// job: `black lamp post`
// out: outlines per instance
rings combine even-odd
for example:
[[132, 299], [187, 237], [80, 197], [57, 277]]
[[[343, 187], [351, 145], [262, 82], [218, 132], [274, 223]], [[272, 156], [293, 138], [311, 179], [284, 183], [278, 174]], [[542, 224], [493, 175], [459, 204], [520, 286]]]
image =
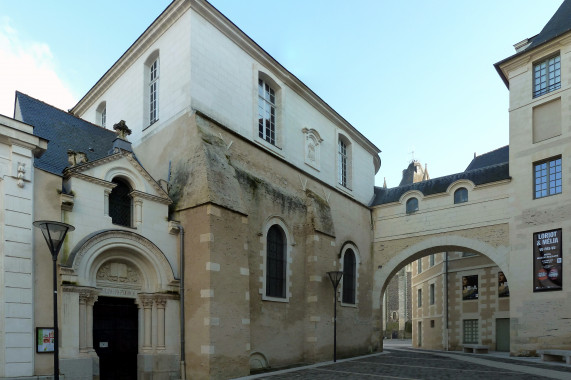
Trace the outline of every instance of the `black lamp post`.
[[343, 275], [343, 271], [331, 271], [326, 273], [328, 274], [328, 275], [334, 288], [334, 354], [333, 359], [334, 357], [334, 362], [336, 362], [336, 309], [337, 301], [336, 303], [337, 288], [341, 279]]
[[75, 227], [71, 226], [71, 225], [59, 222], [42, 220], [34, 222], [33, 225], [41, 229], [52, 256], [53, 266], [53, 312], [54, 334], [54, 379], [59, 379], [59, 350], [58, 327], [57, 300], [57, 258], [67, 232], [75, 230]]

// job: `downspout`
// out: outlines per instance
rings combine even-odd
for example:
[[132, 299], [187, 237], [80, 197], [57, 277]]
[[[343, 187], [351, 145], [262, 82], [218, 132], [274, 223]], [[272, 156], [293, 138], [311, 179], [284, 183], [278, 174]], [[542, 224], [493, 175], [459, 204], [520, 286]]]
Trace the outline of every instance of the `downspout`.
[[448, 289], [448, 252], [445, 252], [445, 291], [446, 323], [446, 348], [445, 346], [446, 351], [449, 351], [449, 310]]
[[184, 293], [184, 284], [185, 262], [184, 258], [185, 254], [184, 247], [184, 229], [180, 223], [174, 222], [179, 230], [179, 234], [180, 270], [179, 293], [180, 301], [179, 299], [180, 309], [180, 362], [181, 380], [186, 380], [185, 361], [185, 330]]

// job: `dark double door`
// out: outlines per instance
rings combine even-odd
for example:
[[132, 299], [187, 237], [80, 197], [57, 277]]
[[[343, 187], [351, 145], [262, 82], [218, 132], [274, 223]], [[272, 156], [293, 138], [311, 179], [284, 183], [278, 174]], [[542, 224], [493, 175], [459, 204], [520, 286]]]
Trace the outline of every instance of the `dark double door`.
[[138, 329], [138, 311], [133, 299], [105, 297], [99, 297], [93, 308], [93, 334], [95, 351], [99, 357], [100, 380], [137, 380]]

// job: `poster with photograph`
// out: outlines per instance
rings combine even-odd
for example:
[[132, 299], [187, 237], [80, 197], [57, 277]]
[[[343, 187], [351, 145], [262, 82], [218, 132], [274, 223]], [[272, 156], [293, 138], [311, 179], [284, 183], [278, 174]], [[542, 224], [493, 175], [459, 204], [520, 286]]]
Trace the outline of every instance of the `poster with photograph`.
[[478, 275], [472, 275], [468, 276], [462, 276], [462, 300], [471, 300], [478, 299]]
[[37, 333], [37, 353], [45, 353], [54, 352], [54, 337], [55, 337], [53, 328], [44, 328], [40, 327], [36, 329]]
[[509, 288], [507, 279], [503, 271], [499, 271], [498, 274], [498, 297], [509, 297]]
[[533, 234], [533, 242], [534, 246], [533, 251], [533, 271], [534, 281], [533, 279], [534, 292], [543, 291], [562, 290], [562, 229], [556, 229]]

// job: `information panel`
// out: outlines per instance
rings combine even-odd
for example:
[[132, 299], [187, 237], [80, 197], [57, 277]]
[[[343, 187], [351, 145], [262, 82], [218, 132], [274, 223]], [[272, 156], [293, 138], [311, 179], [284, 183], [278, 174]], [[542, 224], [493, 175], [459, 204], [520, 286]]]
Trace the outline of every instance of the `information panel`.
[[534, 246], [533, 251], [534, 255], [533, 259], [534, 281], [534, 292], [543, 291], [562, 290], [562, 229], [533, 233], [533, 242]]

